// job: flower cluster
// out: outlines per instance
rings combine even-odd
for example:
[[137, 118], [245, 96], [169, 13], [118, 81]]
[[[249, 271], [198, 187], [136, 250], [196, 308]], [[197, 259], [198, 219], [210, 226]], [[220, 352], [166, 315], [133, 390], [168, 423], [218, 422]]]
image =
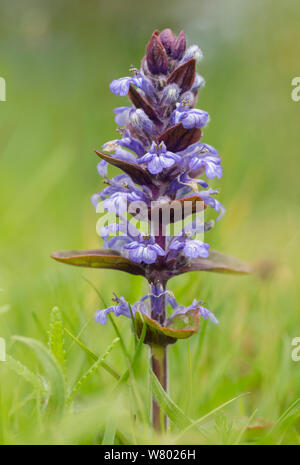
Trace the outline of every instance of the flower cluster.
[[[155, 30], [148, 44], [140, 69], [131, 68], [131, 76], [111, 81], [110, 90], [116, 95], [127, 96], [132, 104], [114, 109], [116, 123], [119, 127], [120, 137], [103, 145], [103, 151], [110, 155], [96, 151], [101, 160], [98, 166], [98, 173], [105, 178], [106, 188], [91, 197], [95, 209], [100, 200], [107, 212], [115, 212], [120, 219], [119, 223], [107, 225], [100, 231], [106, 248], [140, 267], [150, 284], [150, 293], [131, 307], [123, 297], [115, 299], [114, 306], [98, 311], [95, 318], [97, 322], [106, 323], [108, 313], [132, 317], [138, 311], [150, 317], [165, 327], [171, 324], [165, 309], [168, 304], [173, 310], [172, 319], [187, 312], [197, 310], [199, 316], [218, 322], [212, 313], [195, 300], [190, 307], [181, 307], [165, 288], [168, 279], [185, 271], [197, 260], [203, 261], [209, 257], [209, 245], [195, 237], [197, 230], [207, 231], [213, 226], [213, 222], [208, 222], [194, 228], [185, 228], [181, 235], [171, 236], [164, 234], [164, 229], [160, 223], [155, 235], [140, 233], [133, 228], [128, 228], [125, 212], [131, 202], [143, 202], [150, 211], [147, 220], [151, 221], [151, 206], [153, 202], [163, 205], [178, 201], [183, 205], [185, 200], [199, 201], [218, 212], [217, 220], [224, 214], [224, 208], [215, 196], [219, 191], [209, 188], [207, 180], [222, 177], [222, 169], [217, 149], [200, 141], [202, 130], [209, 120], [208, 112], [194, 108], [199, 90], [205, 81], [196, 71], [196, 62], [202, 58], [201, 50], [195, 44], [187, 48], [184, 30], [177, 37], [169, 28], [160, 32]], [[118, 167], [125, 173], [110, 179], [106, 178], [108, 163]], [[126, 230], [127, 234], [116, 235], [116, 231]]]
[[[209, 186], [209, 180], [222, 177], [221, 161], [216, 149], [210, 145], [201, 141], [203, 129], [209, 120], [208, 112], [194, 108], [199, 90], [205, 81], [196, 71], [196, 63], [203, 56], [197, 45], [187, 47], [184, 30], [177, 37], [169, 28], [160, 32], [155, 30], [148, 44], [139, 69], [130, 69], [131, 76], [114, 80], [109, 87], [114, 94], [129, 98], [130, 106], [117, 107], [114, 111], [120, 137], [103, 145], [102, 150], [94, 150], [101, 159], [97, 167], [99, 175], [104, 178], [105, 188], [92, 196], [92, 203], [98, 213], [105, 213], [97, 223], [97, 230], [104, 242], [104, 248], [91, 250], [71, 250], [54, 252], [51, 256], [57, 261], [71, 265], [96, 269], [111, 269], [144, 277], [150, 285], [149, 292], [134, 304], [127, 302], [124, 297], [114, 296], [112, 305], [96, 312], [95, 321], [104, 325], [113, 313], [117, 317], [121, 315], [132, 320], [134, 331], [140, 342], [151, 346], [151, 368], [162, 388], [167, 392], [167, 346], [197, 333], [202, 319], [219, 323], [213, 313], [204, 306], [202, 301], [196, 299], [187, 307], [178, 304], [173, 294], [167, 288], [168, 280], [184, 273], [194, 271], [224, 272], [238, 274], [252, 273], [252, 268], [232, 257], [211, 249], [208, 243], [204, 242], [204, 234], [214, 226], [216, 220], [205, 221], [203, 212], [212, 209], [217, 221], [225, 212], [223, 205], [215, 198], [218, 191]], [[152, 422], [157, 433], [162, 431], [162, 417], [159, 404], [153, 395], [152, 400]], [[122, 173], [108, 179], [108, 165], [119, 168]], [[164, 416], [164, 431], [167, 431], [167, 422]]]
[[[131, 306], [128, 303], [123, 297], [118, 298], [115, 294], [113, 301], [114, 305], [113, 305], [103, 310], [98, 310], [95, 315], [95, 321], [104, 324], [107, 322], [107, 313], [113, 312], [117, 316], [123, 315], [129, 317], [133, 316], [139, 311], [145, 314], [150, 312], [148, 301], [152, 296], [148, 293], [137, 302]], [[166, 304], [171, 306], [173, 310], [172, 318], [178, 314], [182, 315], [191, 310], [197, 310], [204, 319], [208, 319], [214, 323], [218, 323], [218, 321], [211, 311], [202, 306], [202, 302], [195, 299], [191, 305], [187, 307], [181, 306], [178, 305], [174, 296], [167, 291], [163, 291], [166, 300]]]

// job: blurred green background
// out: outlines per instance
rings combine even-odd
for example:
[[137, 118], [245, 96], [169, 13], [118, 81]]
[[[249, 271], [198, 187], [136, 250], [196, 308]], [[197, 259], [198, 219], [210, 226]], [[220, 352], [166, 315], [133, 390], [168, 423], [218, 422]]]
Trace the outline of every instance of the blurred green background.
[[[102, 354], [116, 334], [110, 323], [105, 327], [93, 323], [94, 312], [103, 306], [96, 294], [83, 277], [93, 282], [108, 303], [113, 291], [133, 302], [146, 291], [144, 280], [112, 271], [83, 270], [61, 265], [48, 258], [52, 251], [65, 249], [96, 248], [100, 243], [95, 231], [97, 217], [90, 203], [90, 196], [102, 188], [96, 169], [97, 158], [92, 149], [116, 137], [112, 108], [126, 104], [126, 100], [112, 95], [108, 86], [112, 79], [128, 75], [130, 65], [138, 66], [152, 31], [170, 26], [177, 34], [184, 27], [190, 44], [197, 43], [203, 49], [204, 59], [197, 68], [208, 84], [200, 93], [198, 107], [209, 112], [212, 118], [202, 140], [217, 147], [223, 159], [224, 177], [216, 183], [220, 189], [220, 199], [227, 209], [226, 217], [205, 237], [212, 247], [252, 263], [275, 263], [275, 269], [260, 276], [242, 277], [195, 273], [174, 279], [169, 285], [182, 304], [189, 304], [194, 298], [203, 299], [220, 321], [219, 327], [211, 325], [187, 342], [179, 342], [170, 348], [170, 396], [189, 416], [197, 418], [236, 395], [250, 392], [208, 423], [208, 438], [193, 430], [180, 440], [192, 444], [206, 442], [234, 442], [241, 432], [240, 423], [253, 416], [253, 421], [274, 422], [300, 395], [300, 364], [291, 360], [291, 340], [300, 335], [299, 310], [299, 126], [300, 104], [291, 100], [291, 78], [300, 75], [300, 3], [296, 0], [250, 0], [124, 1], [74, 0], [32, 1], [2, 0], [0, 8], [0, 74], [7, 83], [7, 102], [0, 102], [0, 300], [0, 337], [6, 338], [7, 352], [35, 371], [43, 372], [32, 352], [10, 337], [17, 334], [37, 339], [47, 344], [50, 311], [56, 305], [61, 310], [65, 326], [74, 334], [81, 332], [81, 339], [97, 354]], [[131, 401], [128, 391], [111, 395], [113, 378], [100, 368], [78, 393], [73, 413], [65, 413], [55, 431], [40, 418], [30, 385], [0, 362], [0, 443], [91, 443], [108, 428], [107, 418], [115, 418], [129, 438], [132, 433]], [[67, 378], [70, 386], [92, 363], [66, 334], [67, 356]], [[300, 432], [296, 408], [295, 419], [279, 433], [269, 433], [265, 442], [300, 443]], [[142, 391], [142, 403], [148, 407], [149, 392], [143, 397], [143, 386], [148, 386], [147, 351], [145, 347], [136, 374], [137, 385]], [[131, 354], [134, 349], [130, 323], [125, 319], [118, 319], [117, 323]], [[116, 346], [108, 360], [120, 373], [127, 368], [121, 349]], [[135, 442], [156, 441], [150, 433], [137, 428]]]

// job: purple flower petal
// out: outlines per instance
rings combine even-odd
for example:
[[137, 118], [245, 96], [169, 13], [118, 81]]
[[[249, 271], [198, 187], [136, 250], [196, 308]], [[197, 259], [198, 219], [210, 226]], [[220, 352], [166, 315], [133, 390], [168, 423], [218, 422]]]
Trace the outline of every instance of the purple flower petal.
[[116, 95], [125, 96], [128, 94], [130, 83], [131, 83], [133, 78], [129, 77], [125, 77], [115, 80], [113, 80], [109, 86], [112, 93]]
[[153, 142], [151, 146], [150, 151], [138, 160], [138, 163], [143, 163], [147, 164], [148, 171], [152, 174], [157, 174], [162, 173], [163, 169], [172, 167], [176, 162], [181, 162], [181, 157], [173, 152], [167, 151], [165, 144], [162, 141], [159, 145]]
[[185, 244], [183, 250], [184, 254], [190, 258], [195, 258], [200, 257], [205, 258], [209, 256], [209, 245], [198, 240], [196, 240], [188, 239]]

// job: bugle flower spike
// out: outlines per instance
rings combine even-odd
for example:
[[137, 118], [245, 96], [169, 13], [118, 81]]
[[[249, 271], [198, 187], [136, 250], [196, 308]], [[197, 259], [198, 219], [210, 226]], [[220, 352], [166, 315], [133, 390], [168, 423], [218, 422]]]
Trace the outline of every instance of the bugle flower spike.
[[[92, 196], [92, 202], [96, 210], [100, 202], [105, 211], [116, 214], [116, 222], [102, 226], [100, 233], [104, 242], [104, 249], [88, 251], [70, 251], [53, 253], [52, 257], [59, 261], [78, 266], [113, 269], [145, 277], [149, 283], [149, 292], [138, 301], [129, 304], [123, 296], [115, 296], [112, 305], [96, 312], [95, 321], [106, 325], [108, 313], [135, 319], [135, 327], [139, 335], [146, 324], [145, 343], [150, 345], [152, 350], [152, 369], [166, 391], [167, 346], [196, 333], [202, 320], [218, 323], [217, 318], [199, 300], [199, 295], [186, 307], [177, 303], [175, 297], [167, 288], [168, 279], [189, 271], [209, 271], [239, 273], [247, 273], [251, 271], [247, 265], [218, 252], [211, 251], [208, 243], [204, 242], [203, 235], [214, 226], [214, 221], [203, 221], [203, 210], [212, 209], [217, 213], [216, 221], [224, 214], [225, 209], [216, 197], [218, 191], [209, 187], [209, 180], [222, 177], [221, 159], [216, 149], [210, 145], [201, 141], [203, 130], [210, 118], [206, 111], [195, 108], [198, 93], [205, 81], [196, 71], [196, 64], [203, 55], [197, 44], [187, 47], [184, 30], [177, 36], [169, 29], [154, 31], [146, 48], [146, 53], [142, 60], [140, 69], [131, 68], [131, 75], [114, 80], [110, 85], [112, 93], [128, 98], [130, 104], [115, 109], [115, 122], [119, 127], [120, 137], [103, 145], [102, 150], [95, 150], [101, 160], [98, 165], [98, 173], [106, 178], [106, 188]], [[142, 219], [151, 226], [147, 233], [136, 229], [127, 217], [129, 212], [132, 218]], [[152, 416], [154, 428], [161, 432], [159, 405], [153, 400]], [[183, 228], [174, 235], [170, 234], [168, 226], [178, 221], [175, 211], [184, 219]], [[122, 173], [109, 180], [106, 176], [109, 164], [118, 167]], [[173, 212], [165, 223], [164, 214], [168, 209]], [[191, 210], [186, 213], [185, 206], [190, 204]]]

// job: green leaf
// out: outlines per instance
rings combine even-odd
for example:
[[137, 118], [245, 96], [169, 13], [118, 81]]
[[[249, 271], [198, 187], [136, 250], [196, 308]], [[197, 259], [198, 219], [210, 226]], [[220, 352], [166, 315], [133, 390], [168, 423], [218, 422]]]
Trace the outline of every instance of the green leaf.
[[8, 355], [7, 358], [6, 363], [6, 367], [11, 370], [15, 372], [18, 376], [20, 376], [34, 387], [34, 390], [42, 394], [46, 393], [46, 388], [43, 383], [41, 377], [30, 370], [24, 365], [19, 361], [13, 358], [12, 356]]
[[104, 434], [101, 445], [114, 445], [114, 444], [116, 433], [117, 428], [115, 423], [114, 418], [110, 417], [111, 418], [108, 418]]
[[49, 339], [48, 343], [50, 351], [54, 356], [60, 365], [63, 371], [64, 375], [65, 375], [66, 366], [64, 340], [64, 331], [62, 319], [60, 310], [56, 307], [54, 307], [51, 312], [50, 319]]
[[144, 276], [145, 274], [143, 267], [122, 256], [115, 251], [109, 250], [95, 249], [97, 250], [72, 250], [55, 252], [50, 256], [57, 261], [76, 266], [86, 267], [90, 268], [111, 269], [122, 271], [135, 275], [139, 275]]
[[134, 439], [132, 438], [128, 438], [120, 429], [116, 429], [116, 431], [115, 436], [122, 446], [123, 445], [132, 445], [134, 441]]
[[[91, 358], [97, 362], [99, 358], [96, 354], [95, 354], [81, 341], [75, 336], [66, 328], [64, 328], [65, 332], [88, 354]], [[103, 361], [101, 364], [102, 367], [114, 377], [114, 378], [118, 380], [120, 379], [120, 375], [111, 367], [105, 362]]]
[[160, 345], [166, 345], [174, 343], [179, 339], [184, 339], [189, 337], [196, 333], [198, 330], [200, 322], [197, 309], [193, 309], [183, 314], [176, 315], [174, 318], [170, 318], [167, 322], [168, 326], [162, 326], [156, 321], [152, 319], [148, 316], [139, 312], [135, 313], [135, 322], [138, 335], [139, 335], [140, 337], [144, 322], [147, 328], [144, 342], [147, 344]]
[[86, 371], [84, 375], [81, 376], [74, 386], [70, 394], [69, 399], [72, 399], [82, 386], [93, 373], [95, 373], [99, 366], [103, 365], [104, 361], [109, 354], [112, 350], [118, 341], [119, 343], [119, 338], [115, 338], [111, 344], [109, 346], [102, 357], [98, 358], [96, 362]]
[[196, 420], [192, 420], [191, 424], [185, 427], [180, 433], [176, 439], [176, 442], [180, 437], [185, 434], [189, 431], [194, 427], [197, 427], [202, 423], [210, 418], [224, 408], [228, 406], [240, 398], [248, 394], [249, 393], [244, 393], [239, 395], [220, 405], [203, 416]]
[[300, 411], [300, 398], [297, 398], [284, 412], [278, 419], [273, 426], [271, 430], [272, 433], [276, 428], [280, 427], [290, 420], [290, 419], [294, 419], [299, 417]]
[[244, 426], [239, 433], [234, 442], [234, 445], [238, 445], [241, 441], [243, 437], [250, 425], [258, 410], [259, 409], [255, 409], [254, 411], [248, 419]]
[[153, 395], [160, 406], [174, 423], [180, 427], [185, 427], [192, 424], [192, 420], [186, 416], [182, 409], [173, 401], [163, 388], [157, 378], [153, 371], [150, 369], [151, 382]]
[[130, 374], [130, 370], [131, 370], [132, 374], [134, 371], [135, 366], [139, 358], [142, 348], [146, 334], [146, 332], [147, 328], [145, 323], [144, 322], [140, 336], [131, 364], [129, 371], [129, 367], [122, 376], [116, 388], [117, 388], [119, 384], [126, 382], [128, 379]]
[[237, 259], [216, 251], [210, 251], [208, 258], [198, 258], [189, 260], [188, 265], [183, 266], [178, 272], [177, 274], [180, 274], [191, 271], [208, 271], [224, 273], [243, 274], [249, 274], [253, 272], [252, 267], [245, 263], [240, 261]]
[[65, 403], [65, 390], [63, 373], [60, 366], [55, 358], [44, 344], [37, 340], [20, 336], [13, 336], [14, 339], [24, 344], [33, 350], [40, 363], [43, 368], [46, 380], [49, 382], [50, 394], [49, 406], [52, 413], [59, 414], [63, 411]]

